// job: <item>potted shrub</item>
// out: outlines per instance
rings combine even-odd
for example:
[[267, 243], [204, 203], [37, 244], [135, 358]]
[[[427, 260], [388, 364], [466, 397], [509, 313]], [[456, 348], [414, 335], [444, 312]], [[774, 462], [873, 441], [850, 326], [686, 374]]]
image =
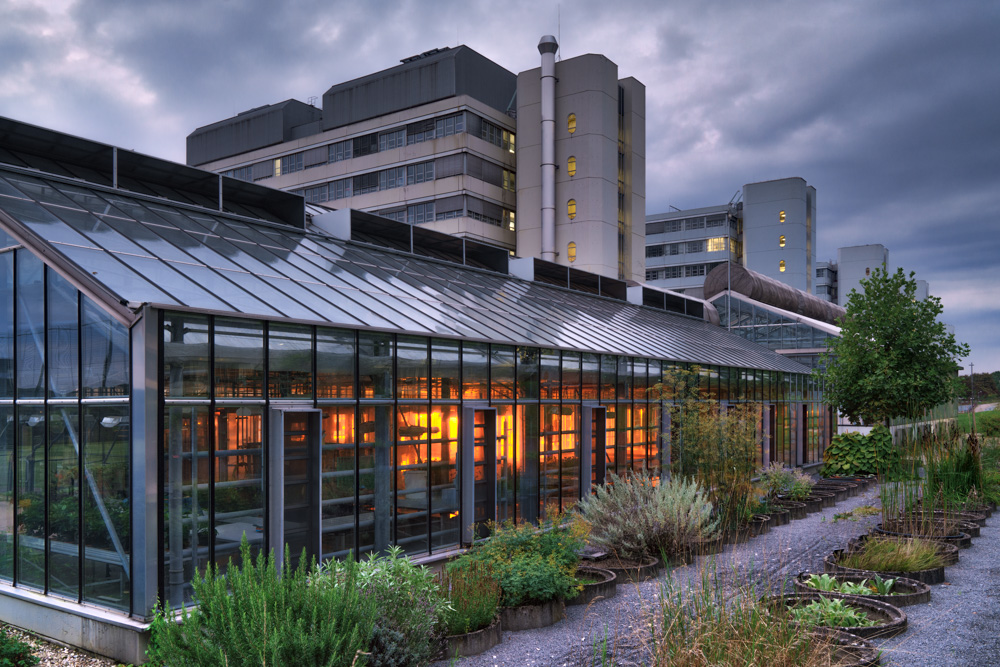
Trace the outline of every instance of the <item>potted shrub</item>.
[[454, 568], [450, 574], [447, 569], [441, 574], [441, 585], [451, 604], [445, 609], [441, 619], [442, 629], [445, 639], [445, 653], [447, 658], [472, 656], [484, 652], [501, 642], [502, 628], [498, 612], [501, 598], [500, 584], [486, 565], [480, 562], [471, 562], [467, 566]]

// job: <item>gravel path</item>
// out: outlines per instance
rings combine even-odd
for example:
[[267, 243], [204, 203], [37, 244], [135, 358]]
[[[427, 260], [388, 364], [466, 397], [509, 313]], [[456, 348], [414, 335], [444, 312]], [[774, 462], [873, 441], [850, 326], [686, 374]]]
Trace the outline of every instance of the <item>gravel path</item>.
[[[993, 582], [1000, 582], [1000, 530], [1000, 517], [993, 517], [970, 548], [961, 551], [959, 564], [946, 568], [947, 583], [933, 586], [931, 604], [906, 607], [910, 629], [896, 638], [875, 642], [883, 649], [882, 665], [897, 667], [1000, 665], [1000, 591], [993, 589]], [[587, 607], [567, 606], [567, 619], [547, 628], [513, 633], [504, 631], [502, 644], [479, 656], [436, 663], [436, 667], [570, 666], [585, 667], [594, 664], [594, 645], [600, 645], [605, 637], [615, 665], [630, 667], [648, 663], [643, 641], [664, 575], [657, 580], [618, 587], [617, 597]], [[849, 539], [865, 533], [881, 520], [879, 516], [835, 520], [835, 516], [863, 505], [879, 505], [877, 488], [785, 526], [774, 528], [767, 534], [740, 545], [727, 545], [723, 553], [712, 557], [699, 557], [694, 564], [672, 570], [674, 581], [683, 586], [698, 582], [712, 558], [715, 562], [717, 579], [725, 585], [754, 582], [759, 594], [778, 589], [801, 571], [822, 572], [822, 559], [833, 550], [844, 547]]]

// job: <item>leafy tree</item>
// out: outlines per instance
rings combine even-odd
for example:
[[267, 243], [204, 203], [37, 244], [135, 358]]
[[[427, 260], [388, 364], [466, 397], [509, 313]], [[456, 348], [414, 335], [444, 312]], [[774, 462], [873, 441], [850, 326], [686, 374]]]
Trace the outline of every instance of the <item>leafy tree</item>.
[[888, 423], [892, 418], [917, 417], [930, 408], [953, 399], [957, 392], [956, 359], [969, 355], [969, 346], [957, 342], [938, 317], [943, 310], [939, 298], [930, 296], [923, 300], [916, 299], [916, 282], [911, 271], [908, 278], [900, 268], [893, 275], [881, 267], [861, 282], [865, 293], [851, 292], [846, 314], [840, 321], [841, 337], [831, 339], [824, 359], [825, 371], [816, 371], [816, 376], [825, 381], [825, 400], [856, 423]]

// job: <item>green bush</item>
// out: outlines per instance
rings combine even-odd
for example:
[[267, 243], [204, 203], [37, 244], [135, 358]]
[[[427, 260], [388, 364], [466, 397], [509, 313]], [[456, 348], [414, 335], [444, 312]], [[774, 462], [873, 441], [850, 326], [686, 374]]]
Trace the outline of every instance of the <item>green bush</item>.
[[253, 559], [245, 536], [241, 544], [242, 567], [230, 563], [224, 578], [211, 564], [202, 578], [196, 577], [192, 583], [197, 607], [183, 610], [182, 623], [176, 623], [169, 607], [158, 611], [151, 626], [151, 638], [147, 656], [152, 664], [179, 667], [223, 666], [234, 667], [268, 664], [303, 664], [336, 667], [367, 664], [364, 654], [369, 647], [376, 611], [373, 598], [362, 594], [358, 582], [358, 566], [352, 562], [342, 564], [337, 580], [326, 586], [310, 585], [310, 578], [316, 574], [316, 568], [303, 557], [297, 568], [291, 569], [287, 549], [280, 577], [272, 557], [259, 554]]
[[869, 619], [867, 613], [850, 606], [844, 599], [835, 599], [822, 598], [799, 607], [790, 608], [789, 613], [795, 621], [810, 626], [837, 627], [867, 627], [876, 625], [875, 621]]
[[443, 614], [443, 627], [447, 635], [463, 634], [483, 629], [492, 623], [497, 613], [501, 598], [501, 586], [489, 568], [479, 562], [472, 562], [464, 567], [456, 568], [453, 573], [446, 572], [442, 573], [442, 588], [448, 593], [451, 605]]
[[760, 474], [760, 484], [768, 498], [775, 498], [779, 496], [784, 496], [792, 500], [801, 500], [810, 494], [813, 486], [813, 480], [800, 469], [785, 468], [781, 463], [774, 462], [767, 468], [762, 470]]
[[597, 487], [595, 494], [584, 499], [576, 506], [590, 527], [590, 543], [623, 558], [638, 560], [663, 554], [669, 557], [675, 557], [688, 549], [697, 540], [709, 537], [718, 529], [718, 520], [712, 518], [713, 506], [696, 482], [676, 478], [662, 479], [655, 486], [647, 471], [622, 477], [612, 474], [608, 484]]
[[555, 519], [542, 525], [541, 530], [530, 524], [515, 525], [511, 522], [491, 525], [491, 537], [474, 545], [465, 555], [448, 566], [449, 576], [478, 562], [491, 571], [500, 583], [502, 605], [507, 606], [546, 602], [559, 597], [566, 597], [579, 592], [580, 586], [575, 578], [580, 552], [585, 542], [586, 527], [581, 521], [570, 522], [566, 515], [558, 515]]
[[38, 664], [39, 660], [33, 653], [32, 647], [27, 643], [20, 640], [12, 634], [6, 628], [0, 627], [0, 667], [32, 667]]
[[835, 436], [824, 452], [824, 464], [820, 471], [821, 476], [841, 475], [846, 476], [864, 474], [883, 474], [894, 471], [898, 468], [900, 457], [899, 451], [893, 445], [891, 433], [884, 425], [879, 424], [867, 435], [856, 433], [848, 433]]

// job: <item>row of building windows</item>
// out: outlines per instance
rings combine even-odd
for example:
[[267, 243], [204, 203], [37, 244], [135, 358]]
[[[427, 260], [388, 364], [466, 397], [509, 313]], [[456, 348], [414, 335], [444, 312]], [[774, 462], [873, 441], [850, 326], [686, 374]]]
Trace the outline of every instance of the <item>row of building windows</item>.
[[700, 277], [704, 276], [722, 262], [715, 263], [670, 266], [654, 269], [646, 269], [646, 281]]
[[[646, 258], [652, 258], [690, 253], [713, 252], [721, 252], [726, 250], [726, 237], [714, 237], [716, 238], [702, 239], [678, 243], [650, 245], [646, 247]], [[736, 239], [729, 239], [731, 252], [736, 252]]]
[[646, 234], [651, 235], [663, 233], [674, 233], [685, 231], [722, 227], [726, 226], [726, 220], [729, 216], [731, 230], [736, 231], [738, 227], [737, 219], [726, 214], [707, 215], [664, 221], [651, 222], [646, 224]]
[[418, 225], [436, 220], [443, 220], [462, 217], [467, 217], [511, 231], [516, 231], [515, 212], [500, 205], [471, 196], [457, 195], [405, 206], [398, 206], [376, 211], [377, 215], [404, 223]]
[[318, 203], [428, 182], [441, 178], [464, 174], [468, 175], [511, 192], [516, 192], [516, 176], [514, 172], [477, 156], [464, 153], [458, 153], [430, 161], [365, 173], [294, 191], [304, 196], [308, 203]]
[[470, 112], [463, 111], [436, 118], [427, 119], [398, 128], [360, 136], [254, 164], [224, 171], [223, 175], [246, 181], [256, 181], [376, 153], [394, 149], [460, 133], [469, 132], [511, 153], [515, 152], [515, 134]]

